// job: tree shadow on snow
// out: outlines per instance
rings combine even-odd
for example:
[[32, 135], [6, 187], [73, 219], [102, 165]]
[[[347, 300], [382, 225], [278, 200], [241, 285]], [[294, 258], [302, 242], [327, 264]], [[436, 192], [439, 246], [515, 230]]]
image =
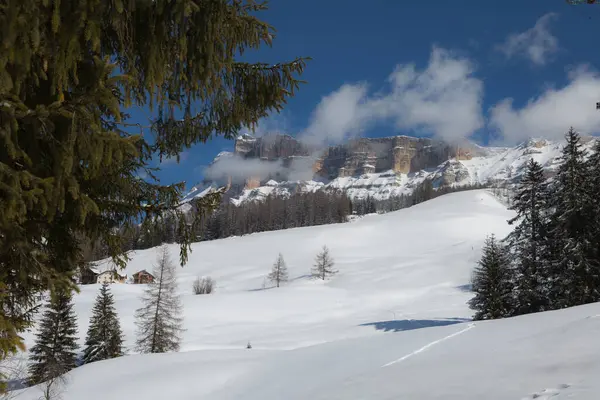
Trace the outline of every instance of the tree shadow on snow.
[[[269, 286], [267, 286], [259, 288], [252, 289], [248, 289], [249, 292], [256, 292], [269, 290], [277, 288], [275, 284], [269, 284]], [[307, 279], [312, 277], [312, 275], [308, 274], [304, 274], [306, 275], [301, 275], [294, 278], [288, 280], [288, 282], [291, 282], [303, 279]]]
[[277, 287], [274, 285], [270, 286], [268, 286], [261, 288], [249, 289], [246, 291], [251, 292], [256, 292], [269, 290], [274, 289]]
[[431, 320], [392, 320], [361, 324], [360, 326], [372, 326], [377, 330], [381, 330], [385, 332], [391, 331], [395, 332], [412, 330], [426, 328], [444, 326], [462, 323], [469, 321], [471, 319], [459, 318], [449, 318], [451, 319]]
[[305, 274], [296, 277], [289, 280], [290, 282], [293, 281], [304, 279], [308, 279], [313, 277], [313, 275], [309, 274]]

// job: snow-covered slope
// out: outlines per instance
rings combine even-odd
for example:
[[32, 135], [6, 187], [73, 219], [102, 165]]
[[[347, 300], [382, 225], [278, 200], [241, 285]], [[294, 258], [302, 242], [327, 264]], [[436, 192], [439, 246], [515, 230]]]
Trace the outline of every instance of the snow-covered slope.
[[[435, 185], [463, 186], [472, 184], [501, 183], [513, 183], [517, 181], [525, 169], [526, 164], [531, 157], [541, 163], [545, 170], [552, 174], [558, 164], [563, 142], [553, 142], [541, 139], [532, 139], [514, 148], [488, 147], [478, 147], [477, 154], [485, 154], [468, 160], [449, 160], [434, 168], [409, 174], [396, 173], [392, 170], [349, 177], [339, 177], [329, 182], [306, 181], [280, 182], [272, 180], [260, 187], [245, 190], [238, 196], [230, 199], [235, 205], [250, 201], [261, 201], [269, 195], [288, 196], [297, 191], [344, 190], [351, 198], [360, 199], [369, 196], [379, 199], [384, 199], [402, 194], [410, 194], [417, 185], [427, 179], [432, 179]], [[186, 199], [202, 195], [200, 190], [207, 190], [202, 186], [192, 190]], [[589, 151], [595, 142], [588, 140], [585, 146]]]
[[[252, 399], [510, 399], [557, 398], [598, 399], [600, 384], [597, 377], [600, 372], [600, 304], [500, 321], [471, 324], [467, 301], [471, 296], [467, 288], [485, 236], [491, 232], [503, 237], [510, 230], [506, 222], [512, 215], [485, 190], [449, 194], [404, 210], [382, 215], [370, 215], [350, 223], [261, 233], [194, 244], [189, 264], [177, 270], [185, 311], [185, 328], [181, 354], [131, 355], [74, 369], [63, 394], [63, 400], [128, 399]], [[141, 285], [113, 284], [112, 288], [129, 347], [134, 340], [133, 312], [140, 304]], [[324, 283], [307, 278], [316, 252], [325, 244], [329, 246], [340, 273]], [[75, 298], [81, 336], [86, 332], [91, 307], [99, 285], [88, 285]], [[281, 288], [264, 287], [264, 279], [280, 251], [290, 270], [290, 282]], [[217, 279], [216, 294], [200, 296], [190, 294], [193, 278], [205, 275]], [[155, 251], [137, 251], [127, 269], [127, 274], [152, 267]], [[20, 394], [19, 399], [38, 399], [40, 389], [31, 387]], [[34, 339], [30, 333], [25, 339], [29, 345]], [[248, 341], [254, 346], [250, 351], [245, 348]], [[171, 247], [176, 260], [177, 246]]]

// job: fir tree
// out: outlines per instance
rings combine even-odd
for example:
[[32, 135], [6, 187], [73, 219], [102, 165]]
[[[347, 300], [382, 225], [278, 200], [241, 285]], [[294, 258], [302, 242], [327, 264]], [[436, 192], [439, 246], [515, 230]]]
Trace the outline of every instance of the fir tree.
[[[43, 288], [75, 289], [71, 278], [81, 262], [78, 235], [106, 244], [108, 253], [121, 266], [125, 266], [124, 239], [117, 228], [132, 225], [173, 209], [177, 215], [184, 184], [160, 185], [152, 165], [156, 157], [177, 159], [184, 150], [216, 135], [231, 139], [243, 128], [251, 128], [262, 118], [281, 109], [302, 83], [298, 78], [305, 66], [306, 58], [282, 63], [250, 63], [239, 60], [243, 51], [272, 45], [275, 29], [258, 17], [268, 4], [254, 1], [200, 0], [182, 2], [170, 0], [93, 1], [77, 0], [25, 0], [0, 3], [0, 202], [0, 344], [1, 359], [23, 347], [19, 333], [32, 324], [34, 314], [28, 305]], [[205, 213], [219, 205], [220, 191], [193, 201]], [[126, 108], [149, 108], [150, 119], [145, 125], [130, 120]], [[182, 234], [180, 264], [186, 263], [193, 223]]]
[[474, 320], [480, 320], [495, 319], [509, 316], [514, 314], [512, 273], [506, 251], [500, 243], [499, 244], [493, 235], [487, 238], [483, 249], [483, 253], [478, 265], [473, 274], [472, 285], [475, 295], [469, 302], [469, 307], [475, 311]]
[[593, 202], [590, 205], [590, 212], [591, 218], [590, 225], [591, 233], [590, 231], [592, 255], [590, 254], [596, 266], [600, 261], [600, 199], [600, 172], [600, 140], [596, 139], [592, 154], [588, 157], [587, 166], [588, 175], [587, 184], [587, 190], [590, 196], [589, 199]]
[[551, 216], [552, 224], [549, 241], [551, 259], [550, 280], [550, 298], [553, 308], [560, 308], [584, 304], [599, 300], [600, 283], [598, 271], [598, 264], [594, 257], [593, 238], [591, 233], [595, 230], [592, 226], [594, 220], [592, 205], [598, 200], [591, 197], [587, 184], [590, 175], [589, 166], [585, 161], [586, 153], [581, 144], [579, 134], [571, 128], [566, 136], [567, 142], [563, 149], [562, 162], [558, 169], [552, 194], [552, 204], [553, 212]]
[[287, 268], [285, 262], [281, 253], [280, 253], [276, 261], [273, 266], [271, 271], [267, 277], [270, 281], [275, 283], [277, 287], [280, 287], [280, 283], [287, 282], [288, 278], [288, 273]]
[[516, 301], [515, 312], [521, 314], [543, 311], [547, 308], [547, 264], [543, 256], [546, 252], [548, 223], [547, 219], [549, 203], [548, 190], [542, 167], [539, 163], [531, 159], [527, 165], [527, 169], [517, 189], [513, 203], [510, 209], [516, 211], [517, 215], [513, 219], [509, 220], [509, 224], [518, 224], [507, 238], [510, 250], [514, 253], [517, 273], [515, 284]]
[[179, 350], [180, 336], [183, 331], [182, 327], [183, 323], [181, 302], [177, 292], [176, 274], [175, 267], [170, 258], [169, 248], [165, 245], [158, 249], [159, 253], [154, 271], [155, 281], [147, 286], [142, 299], [143, 306], [137, 310], [135, 314], [137, 329], [136, 349], [142, 353], [160, 353]]
[[313, 276], [318, 278], [324, 280], [329, 276], [336, 274], [338, 271], [333, 269], [334, 264], [333, 260], [329, 254], [329, 250], [327, 246], [323, 246], [322, 250], [317, 254], [313, 268], [312, 273]]
[[58, 378], [77, 366], [77, 322], [73, 307], [71, 296], [63, 293], [57, 293], [51, 300], [41, 320], [39, 329], [34, 346], [30, 350], [30, 379], [32, 384], [37, 384]]
[[118, 357], [123, 355], [123, 335], [121, 329], [119, 320], [114, 305], [114, 299], [112, 294], [109, 289], [109, 285], [105, 283], [101, 287], [93, 308], [84, 349], [83, 362], [88, 363]]

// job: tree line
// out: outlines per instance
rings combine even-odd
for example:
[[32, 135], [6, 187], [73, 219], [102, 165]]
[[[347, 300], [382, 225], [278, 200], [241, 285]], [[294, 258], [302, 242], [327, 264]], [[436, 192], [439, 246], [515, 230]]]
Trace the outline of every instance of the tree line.
[[[198, 223], [195, 226], [193, 241], [198, 242], [267, 231], [346, 222], [352, 213], [352, 202], [345, 193], [331, 191], [319, 191], [315, 192], [298, 192], [287, 197], [268, 195], [264, 201], [248, 202], [237, 205], [225, 201], [211, 213], [205, 214], [193, 206], [184, 217], [186, 221], [197, 219]], [[127, 250], [147, 249], [166, 243], [180, 243], [179, 218], [173, 214], [165, 214], [153, 221], [146, 221], [138, 226], [121, 232]], [[89, 260], [105, 258], [105, 250], [100, 246], [89, 246]]]
[[528, 162], [526, 171], [511, 201], [511, 208], [517, 215], [507, 222], [516, 227], [503, 241], [491, 236], [485, 242], [481, 259], [473, 275], [473, 289], [476, 295], [470, 302], [471, 308], [475, 310], [475, 319], [492, 319], [565, 308], [600, 301], [600, 200], [600, 140], [596, 142], [590, 155], [583, 147], [579, 134], [571, 128], [566, 135], [566, 143], [562, 150], [561, 163], [554, 178], [548, 179], [539, 163], [532, 159]]
[[391, 212], [410, 207], [443, 195], [456, 192], [479, 189], [490, 187], [488, 184], [472, 184], [457, 186], [443, 186], [435, 188], [432, 179], [426, 179], [416, 185], [412, 192], [408, 194], [393, 195], [385, 199], [377, 199], [376, 197], [370, 196], [352, 201], [354, 215], [362, 215], [374, 213], [384, 213]]
[[[109, 285], [105, 283], [101, 286], [92, 310], [84, 346], [79, 354], [77, 317], [73, 309], [72, 295], [67, 292], [57, 292], [52, 295], [41, 318], [34, 345], [30, 349], [28, 385], [41, 385], [44, 400], [58, 398], [67, 372], [80, 365], [119, 357], [125, 355], [124, 338], [116, 308], [113, 295], [110, 290]], [[155, 281], [147, 285], [142, 297], [142, 306], [135, 311], [136, 335], [135, 350], [140, 353], [159, 353], [179, 350], [183, 323], [181, 302], [177, 292], [176, 271], [167, 247], [163, 246], [158, 251], [157, 261], [154, 267]]]
[[[152, 220], [146, 220], [141, 224], [132, 228], [121, 230], [124, 248], [128, 250], [148, 249], [166, 243], [181, 243], [180, 218], [185, 218], [185, 223], [196, 218], [199, 222], [195, 226], [193, 242], [197, 242], [268, 231], [347, 222], [350, 215], [360, 216], [372, 213], [384, 213], [400, 210], [449, 193], [488, 187], [484, 184], [473, 184], [456, 187], [448, 186], [435, 188], [431, 179], [426, 179], [415, 186], [411, 193], [391, 196], [385, 199], [378, 199], [372, 196], [351, 199], [344, 191], [297, 192], [287, 197], [274, 195], [267, 196], [264, 201], [246, 202], [236, 205], [230, 202], [224, 202], [210, 214], [202, 214], [204, 210], [198, 210], [192, 207], [188, 214], [180, 217], [172, 213], [166, 213]], [[84, 248], [87, 261], [94, 261], [109, 256], [107, 248], [99, 243], [94, 244], [88, 243]]]

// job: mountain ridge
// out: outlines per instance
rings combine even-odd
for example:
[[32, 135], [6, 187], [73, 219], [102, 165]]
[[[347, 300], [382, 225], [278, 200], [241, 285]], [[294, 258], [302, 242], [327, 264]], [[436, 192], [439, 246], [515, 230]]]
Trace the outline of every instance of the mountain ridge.
[[[532, 157], [541, 164], [548, 175], [552, 175], [558, 163], [563, 143], [540, 138], [532, 138], [514, 147], [487, 147], [468, 142], [452, 145], [437, 139], [419, 138], [402, 135], [379, 138], [359, 138], [320, 151], [310, 148], [290, 135], [278, 134], [256, 137], [245, 134], [236, 138], [233, 152], [220, 152], [209, 166], [209, 171], [225, 171], [221, 175], [213, 173], [214, 179], [207, 179], [193, 188], [184, 198], [184, 202], [214, 191], [221, 186], [225, 188], [225, 200], [238, 205], [247, 202], [264, 200], [268, 195], [287, 196], [299, 192], [312, 192], [320, 190], [344, 191], [353, 201], [370, 197], [383, 200], [395, 196], [412, 193], [415, 187], [427, 179], [431, 180], [435, 188], [488, 184], [493, 185], [511, 185], [518, 182], [528, 160]], [[589, 150], [596, 139], [592, 137], [582, 137], [583, 146]]]

